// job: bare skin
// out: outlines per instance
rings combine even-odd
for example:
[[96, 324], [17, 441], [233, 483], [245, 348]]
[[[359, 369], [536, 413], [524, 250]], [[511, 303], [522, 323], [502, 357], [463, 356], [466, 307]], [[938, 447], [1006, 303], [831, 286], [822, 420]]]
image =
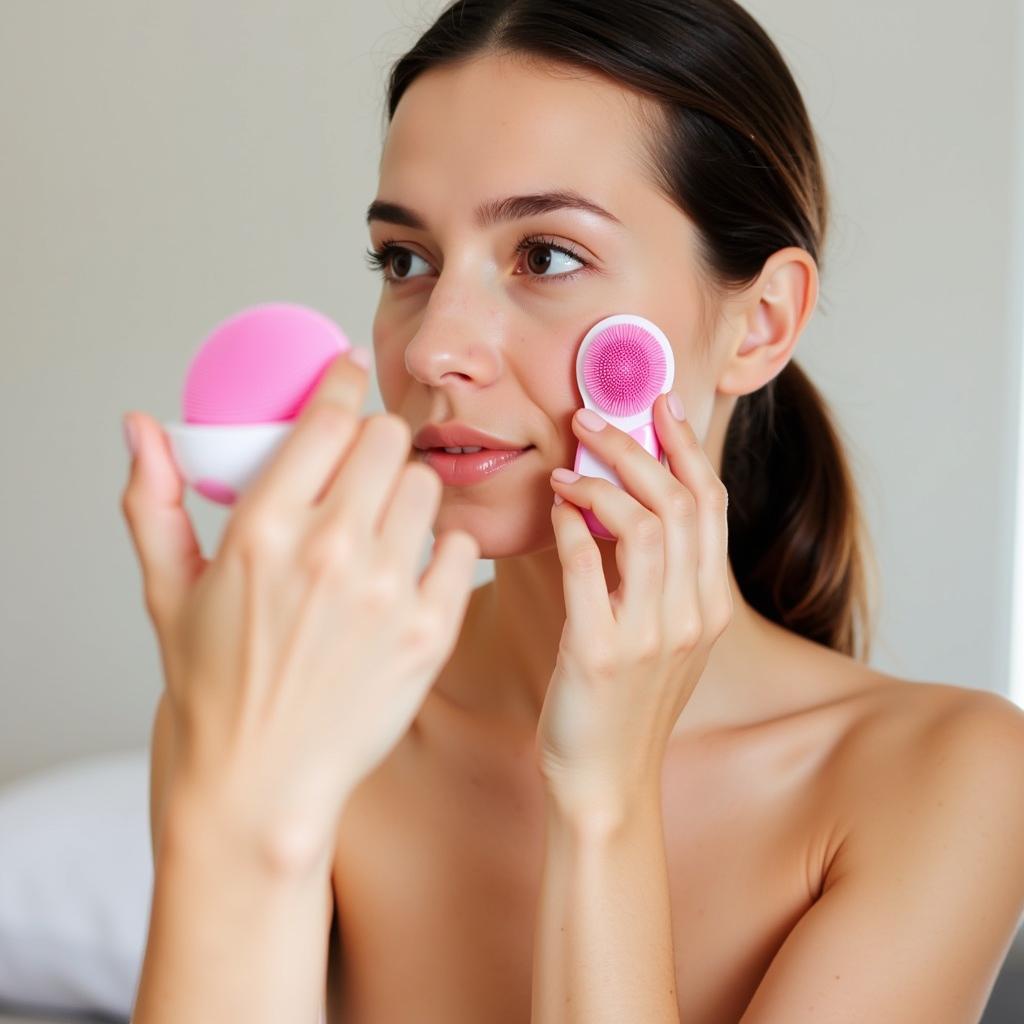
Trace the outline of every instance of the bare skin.
[[[474, 592], [456, 649], [411, 729], [386, 762], [355, 791], [342, 818], [333, 870], [336, 917], [330, 952], [329, 1019], [338, 1024], [383, 1024], [399, 1020], [520, 1023], [530, 1019], [532, 945], [544, 848], [544, 788], [533, 761], [534, 736], [565, 615], [560, 564], [549, 522], [551, 468], [571, 465], [576, 442], [568, 423], [579, 402], [572, 373], [575, 347], [591, 324], [611, 313], [635, 311], [659, 323], [675, 345], [677, 392], [716, 469], [736, 397], [759, 389], [784, 368], [817, 301], [817, 269], [807, 252], [790, 247], [773, 255], [754, 284], [715, 307], [718, 317], [705, 320], [707, 289], [698, 271], [691, 221], [649, 185], [641, 169], [637, 100], [612, 83], [591, 77], [553, 78], [540, 69], [493, 57], [458, 69], [430, 73], [415, 82], [400, 104], [382, 156], [377, 197], [408, 206], [425, 218], [428, 230], [373, 221], [373, 245], [390, 239], [413, 254], [388, 269], [400, 282], [384, 284], [373, 330], [378, 379], [386, 407], [418, 427], [456, 418], [534, 449], [513, 468], [471, 488], [446, 488], [434, 532], [457, 526], [471, 532], [494, 563], [495, 580]], [[830, 863], [873, 787], [918, 754], [930, 727], [968, 695], [963, 688], [900, 681], [780, 628], [750, 608], [732, 577], [734, 615], [676, 725], [664, 764], [663, 813], [680, 1018], [689, 1024], [738, 1021], [788, 932], [820, 895]], [[573, 188], [616, 214], [622, 226], [567, 209], [481, 229], [470, 220], [473, 207], [486, 199], [556, 188]], [[552, 251], [550, 272], [536, 270], [513, 248], [527, 232], [570, 244], [592, 265], [570, 282], [539, 281], [578, 269], [577, 261]], [[619, 583], [613, 543], [601, 542], [609, 591]]]
[[[731, 722], [677, 740], [664, 762], [663, 815], [669, 873], [680, 1020], [702, 1024], [737, 1022], [785, 936], [820, 894], [827, 867], [857, 808], [879, 778], [893, 778], [933, 723], [966, 695], [959, 687], [907, 683], [876, 673], [848, 658], [799, 639], [758, 617], [757, 629], [771, 658], [758, 676], [764, 688]], [[406, 1019], [467, 1024], [483, 1020], [514, 1023], [530, 1020], [532, 948], [539, 882], [544, 855], [544, 787], [533, 766], [531, 729], [470, 714], [441, 694], [461, 667], [455, 657], [408, 736], [383, 766], [354, 792], [343, 815], [332, 875], [341, 941], [331, 938], [328, 1020], [340, 1024], [376, 1024]], [[490, 586], [476, 590], [467, 623], [473, 624]]]

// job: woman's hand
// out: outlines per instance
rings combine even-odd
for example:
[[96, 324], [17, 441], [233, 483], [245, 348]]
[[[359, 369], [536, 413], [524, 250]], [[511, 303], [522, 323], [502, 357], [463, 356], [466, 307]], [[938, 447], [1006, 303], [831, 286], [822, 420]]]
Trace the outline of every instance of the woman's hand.
[[240, 838], [256, 852], [301, 862], [333, 848], [335, 828], [347, 796], [404, 735], [454, 644], [466, 608], [478, 546], [470, 534], [451, 530], [439, 538], [421, 582], [415, 571], [443, 492], [440, 478], [426, 465], [408, 461], [411, 439], [409, 425], [390, 413], [360, 419], [368, 372], [343, 355], [332, 363], [279, 449], [234, 508], [215, 558], [204, 560], [183, 503], [183, 485], [158, 422], [138, 412], [131, 415], [137, 438], [136, 453], [122, 505], [142, 568], [146, 604], [158, 638], [180, 756], [172, 784], [211, 795]]
[[[603, 479], [584, 476], [568, 484], [551, 479], [551, 486], [565, 501], [552, 507], [552, 520], [562, 567], [566, 617], [555, 667], [540, 716], [535, 750], [540, 770], [557, 805], [574, 815], [616, 819], [644, 787], [658, 785], [667, 741], [678, 718], [698, 683], [713, 645], [731, 620], [732, 605], [727, 564], [727, 494], [688, 421], [672, 417], [664, 395], [654, 403], [654, 426], [670, 466], [664, 466], [626, 433], [609, 424], [597, 432], [587, 430], [574, 415], [573, 428], [578, 439], [617, 472], [628, 492]], [[615, 556], [621, 583], [609, 594], [598, 544], [577, 507], [591, 509], [615, 537]]]

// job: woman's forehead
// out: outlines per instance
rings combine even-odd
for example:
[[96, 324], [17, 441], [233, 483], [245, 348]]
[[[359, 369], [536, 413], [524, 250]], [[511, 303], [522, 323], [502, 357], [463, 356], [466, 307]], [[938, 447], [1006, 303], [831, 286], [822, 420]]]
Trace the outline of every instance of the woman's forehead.
[[417, 78], [402, 97], [388, 131], [380, 163], [380, 194], [398, 195], [402, 187], [439, 175], [475, 195], [508, 194], [535, 190], [521, 188], [532, 181], [540, 191], [557, 184], [590, 195], [598, 191], [611, 203], [608, 183], [639, 178], [642, 172], [640, 142], [644, 132], [637, 118], [637, 100], [632, 93], [601, 77], [566, 73], [491, 56], [466, 65], [433, 69]]

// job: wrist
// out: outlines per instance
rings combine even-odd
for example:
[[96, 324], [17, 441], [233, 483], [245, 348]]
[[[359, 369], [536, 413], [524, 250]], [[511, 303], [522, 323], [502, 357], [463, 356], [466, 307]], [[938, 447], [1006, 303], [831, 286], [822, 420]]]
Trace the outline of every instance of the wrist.
[[661, 781], [652, 779], [649, 783], [635, 787], [629, 791], [615, 791], [607, 787], [595, 787], [588, 792], [578, 788], [558, 787], [548, 784], [546, 790], [546, 813], [549, 828], [582, 839], [606, 840], [629, 830], [639, 821], [661, 816]]
[[329, 870], [334, 850], [335, 830], [326, 822], [266, 821], [247, 813], [241, 803], [210, 787], [178, 782], [169, 791], [160, 833], [157, 859], [172, 859], [177, 862], [191, 859], [210, 860], [223, 859], [239, 870], [249, 870], [269, 878], [292, 878]]

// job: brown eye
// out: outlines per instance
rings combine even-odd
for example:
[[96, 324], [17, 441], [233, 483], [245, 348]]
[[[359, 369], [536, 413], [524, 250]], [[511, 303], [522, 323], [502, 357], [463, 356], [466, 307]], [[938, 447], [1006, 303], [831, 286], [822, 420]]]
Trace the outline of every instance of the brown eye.
[[[551, 263], [551, 247], [543, 244], [534, 246], [528, 251], [527, 261], [531, 270], [536, 273], [543, 275]], [[541, 254], [542, 258], [534, 258], [537, 254]]]
[[[572, 279], [589, 267], [589, 263], [571, 249], [544, 238], [529, 236], [520, 241], [516, 249], [517, 253], [526, 254], [525, 263], [527, 276], [536, 277], [544, 283], [554, 280], [565, 281]], [[554, 258], [556, 269], [564, 257], [579, 263], [577, 268], [569, 267], [567, 272], [563, 270], [556, 273], [548, 273]]]
[[[370, 268], [382, 274], [385, 280], [389, 282], [399, 282], [410, 279], [409, 272], [409, 260], [418, 259], [426, 264], [425, 260], [410, 250], [387, 241], [377, 249], [368, 249], [366, 253], [367, 263]], [[413, 279], [419, 275], [412, 275]]]
[[409, 268], [409, 260], [412, 254], [407, 250], [397, 250], [392, 254], [391, 261], [391, 267], [394, 274], [399, 277], [404, 277]]

